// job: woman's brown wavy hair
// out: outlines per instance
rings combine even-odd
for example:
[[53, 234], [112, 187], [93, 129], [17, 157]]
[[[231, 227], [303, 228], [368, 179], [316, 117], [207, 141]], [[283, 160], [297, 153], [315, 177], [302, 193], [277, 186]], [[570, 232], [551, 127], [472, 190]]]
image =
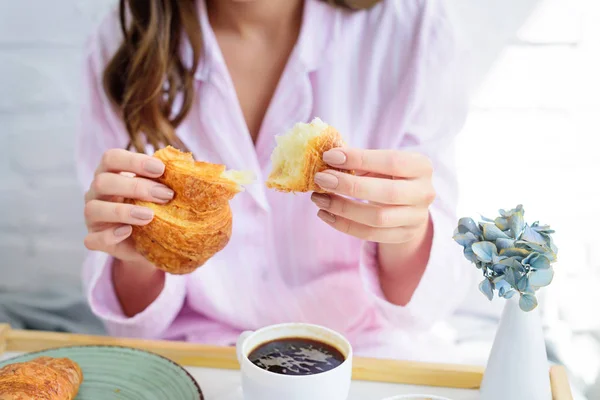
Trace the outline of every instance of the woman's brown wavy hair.
[[[156, 150], [166, 145], [170, 145], [182, 149], [186, 149], [175, 133], [175, 129], [182, 121], [190, 110], [194, 96], [193, 81], [201, 51], [202, 41], [199, 19], [197, 13], [196, 1], [205, 0], [120, 0], [120, 23], [124, 39], [121, 45], [104, 70], [103, 82], [105, 91], [121, 112], [130, 140], [128, 148], [132, 147], [139, 152], [145, 152], [145, 143], [149, 144]], [[333, 5], [353, 9], [364, 9], [374, 4], [378, 0], [322, 0]], [[185, 65], [180, 53], [181, 46], [183, 39], [189, 43], [193, 54], [191, 65]], [[177, 96], [181, 96], [181, 106], [176, 110], [172, 109]]]

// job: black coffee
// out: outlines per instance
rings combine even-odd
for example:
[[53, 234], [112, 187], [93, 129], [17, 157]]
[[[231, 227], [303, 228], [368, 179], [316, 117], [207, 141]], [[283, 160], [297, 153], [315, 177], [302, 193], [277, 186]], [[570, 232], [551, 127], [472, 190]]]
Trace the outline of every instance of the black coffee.
[[284, 338], [264, 343], [251, 351], [248, 357], [250, 361], [259, 367], [268, 371], [280, 374], [289, 375], [309, 375], [316, 374], [330, 370], [340, 365], [345, 359], [344, 355], [336, 348], [328, 344], [310, 339], [300, 338]]

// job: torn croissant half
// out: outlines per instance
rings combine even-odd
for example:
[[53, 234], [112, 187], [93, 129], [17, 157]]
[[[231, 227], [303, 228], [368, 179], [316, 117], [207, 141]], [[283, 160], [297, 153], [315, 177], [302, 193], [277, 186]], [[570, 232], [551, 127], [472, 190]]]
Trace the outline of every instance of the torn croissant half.
[[184, 153], [170, 146], [156, 151], [154, 156], [165, 163], [165, 171], [158, 181], [171, 188], [175, 193], [173, 200], [166, 204], [159, 204], [130, 199], [128, 202], [154, 210], [154, 218], [148, 225], [133, 227], [132, 239], [136, 249], [158, 268], [172, 274], [186, 274], [194, 271], [227, 245], [231, 236], [232, 222], [232, 215], [229, 202], [236, 194], [244, 190], [243, 186], [254, 182], [254, 177], [251, 172], [226, 170], [224, 165], [195, 161], [191, 153]]
[[[322, 159], [323, 153], [334, 148], [344, 146], [345, 142], [338, 131], [318, 118], [309, 123], [297, 123], [289, 132], [276, 137], [277, 145], [271, 156], [272, 170], [266, 182], [267, 187], [283, 192], [324, 192], [319, 186], [314, 183], [314, 177], [316, 173], [329, 169], [335, 169], [326, 164]], [[352, 171], [342, 170], [351, 173]]]
[[73, 400], [77, 395], [83, 379], [83, 373], [78, 364], [67, 358], [39, 357], [29, 361], [10, 364], [0, 369], [0, 400], [36, 400], [40, 399], [57, 400]]

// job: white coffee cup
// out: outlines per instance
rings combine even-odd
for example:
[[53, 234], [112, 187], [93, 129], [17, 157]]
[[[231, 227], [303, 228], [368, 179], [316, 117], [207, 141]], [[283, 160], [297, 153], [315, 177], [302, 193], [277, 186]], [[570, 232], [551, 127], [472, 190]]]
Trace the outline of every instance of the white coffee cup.
[[[287, 323], [264, 327], [256, 331], [248, 331], [241, 333], [236, 346], [237, 354], [241, 369], [243, 395], [245, 400], [346, 400], [348, 396], [351, 382], [352, 370], [352, 348], [350, 344], [341, 334], [321, 326], [301, 323]], [[346, 359], [339, 366], [327, 371], [311, 375], [287, 375], [270, 372], [255, 365], [249, 360], [248, 355], [261, 344], [282, 338], [301, 338], [310, 339], [328, 344], [339, 350]]]

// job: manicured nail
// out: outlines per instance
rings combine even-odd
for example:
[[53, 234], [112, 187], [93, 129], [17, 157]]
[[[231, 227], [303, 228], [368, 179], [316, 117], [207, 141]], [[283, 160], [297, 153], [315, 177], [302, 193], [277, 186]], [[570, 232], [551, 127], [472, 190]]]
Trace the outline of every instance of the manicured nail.
[[339, 150], [329, 150], [323, 154], [323, 161], [328, 164], [333, 165], [340, 165], [344, 164], [347, 160], [346, 154]]
[[142, 220], [150, 220], [154, 217], [154, 212], [150, 209], [143, 207], [133, 207], [130, 212], [130, 215], [134, 218]]
[[114, 235], [118, 237], [126, 236], [129, 235], [132, 229], [133, 228], [129, 225], [126, 225], [118, 227], [114, 230]]
[[325, 189], [335, 189], [338, 185], [339, 182], [337, 177], [331, 174], [319, 172], [315, 175], [315, 179], [314, 180], [316, 184]]
[[313, 193], [311, 196], [311, 200], [320, 208], [327, 208], [329, 207], [331, 203], [331, 199], [329, 195], [317, 193]]
[[322, 210], [318, 210], [320, 211], [316, 215], [324, 221], [331, 224], [336, 222], [336, 216], [328, 212]]
[[156, 185], [150, 190], [150, 194], [154, 197], [161, 200], [171, 200], [174, 196], [174, 194], [173, 190], [161, 185]]
[[161, 174], [164, 172], [165, 166], [161, 161], [154, 159], [149, 159], [145, 161], [144, 162], [143, 166], [145, 170], [145, 171], [151, 174]]

